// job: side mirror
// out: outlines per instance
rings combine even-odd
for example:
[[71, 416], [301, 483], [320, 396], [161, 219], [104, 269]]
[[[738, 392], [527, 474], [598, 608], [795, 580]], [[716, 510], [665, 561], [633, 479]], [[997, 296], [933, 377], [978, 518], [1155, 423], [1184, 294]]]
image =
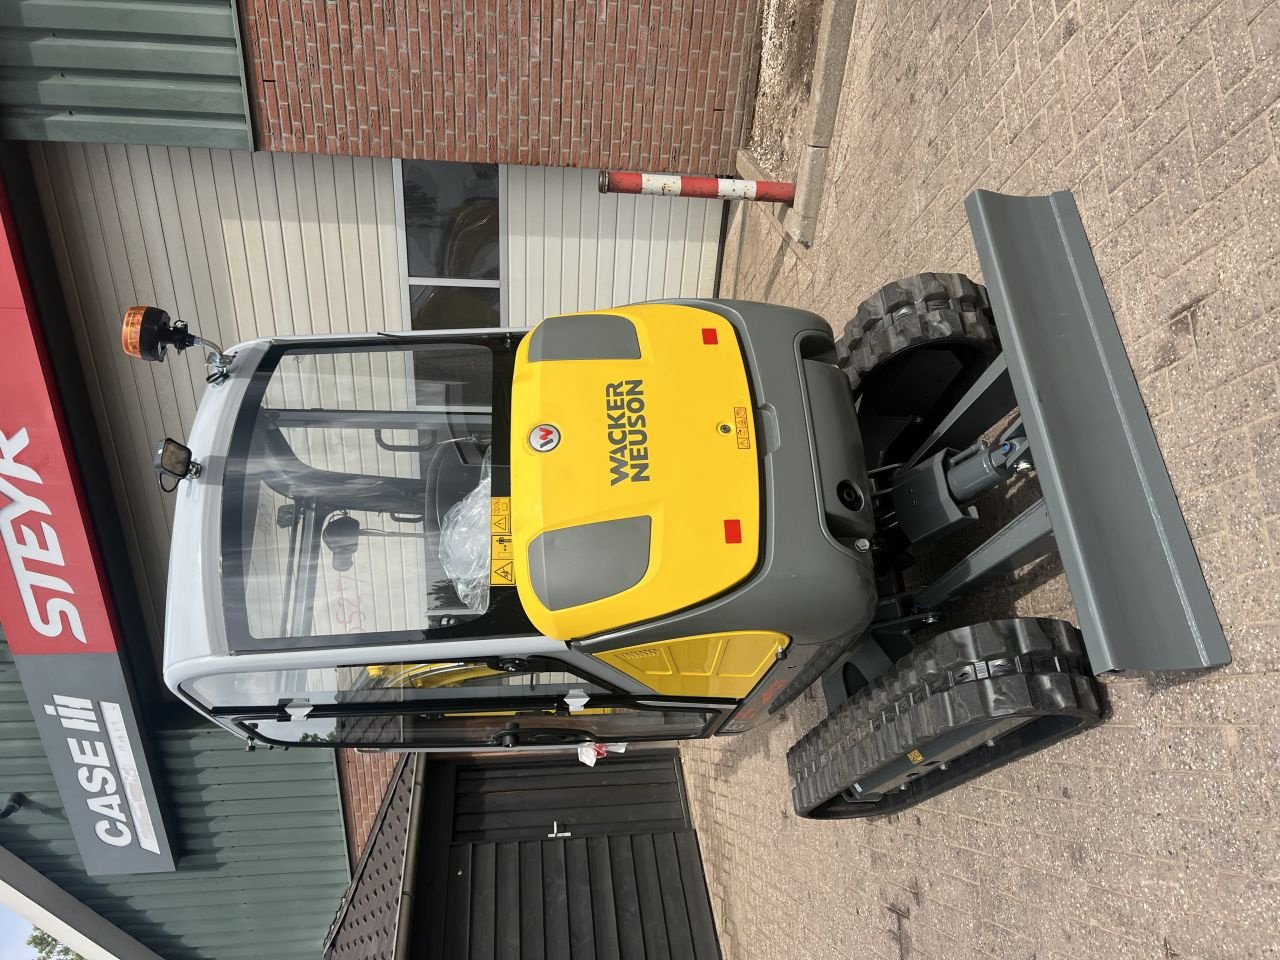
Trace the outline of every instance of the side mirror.
[[175, 488], [164, 488], [163, 477], [168, 476], [178, 481], [199, 476], [202, 466], [192, 460], [192, 450], [172, 438], [166, 438], [155, 453], [153, 465], [160, 479], [162, 488], [169, 492]]

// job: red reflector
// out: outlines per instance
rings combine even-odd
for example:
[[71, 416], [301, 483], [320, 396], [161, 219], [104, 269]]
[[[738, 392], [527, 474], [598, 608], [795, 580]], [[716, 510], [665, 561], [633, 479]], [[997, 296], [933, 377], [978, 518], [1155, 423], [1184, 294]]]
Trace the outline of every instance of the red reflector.
[[734, 544], [738, 544], [742, 542], [741, 522], [737, 519], [726, 519], [724, 522], [724, 538], [726, 543]]
[[713, 328], [703, 328], [701, 332], [704, 345], [714, 345], [718, 344], [718, 336], [717, 331]]

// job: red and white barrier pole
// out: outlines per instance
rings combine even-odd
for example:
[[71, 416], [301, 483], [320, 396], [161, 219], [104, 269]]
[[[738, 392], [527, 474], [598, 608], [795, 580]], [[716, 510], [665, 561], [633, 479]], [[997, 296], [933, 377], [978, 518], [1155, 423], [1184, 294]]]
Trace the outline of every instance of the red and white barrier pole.
[[601, 170], [599, 178], [600, 193], [621, 193], [720, 199], [731, 199], [791, 203], [795, 195], [795, 183], [738, 179], [611, 171]]

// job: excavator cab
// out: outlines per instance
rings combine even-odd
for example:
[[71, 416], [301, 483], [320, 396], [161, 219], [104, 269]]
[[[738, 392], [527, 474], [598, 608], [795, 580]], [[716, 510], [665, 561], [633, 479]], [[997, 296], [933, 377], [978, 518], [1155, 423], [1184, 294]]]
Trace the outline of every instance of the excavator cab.
[[[838, 341], [822, 317], [778, 305], [707, 299], [661, 301], [547, 318], [531, 328], [258, 339], [222, 352], [155, 307], [128, 311], [122, 343], [131, 356], [162, 362], [171, 349], [208, 348], [209, 383], [186, 444], [168, 439], [156, 456], [161, 483], [176, 496], [165, 632], [164, 681], [195, 709], [253, 744], [347, 746], [394, 750], [561, 749], [587, 743], [665, 741], [743, 732], [821, 681], [830, 714], [789, 753], [797, 812], [808, 817], [865, 817], [894, 812], [1098, 722], [1104, 710], [1095, 671], [1210, 668], [1230, 658], [1070, 194], [1014, 199], [978, 191], [968, 200], [979, 256], [992, 292], [959, 274], [926, 273], [887, 284], [859, 307]], [[1060, 556], [1082, 623], [1013, 617], [947, 628], [949, 601], [1055, 552]], [[976, 521], [1014, 488], [1027, 506], [983, 541]], [[934, 552], [965, 530], [970, 552]]]
[[[196, 473], [179, 487], [169, 622], [168, 678], [178, 693], [217, 722], [254, 741], [283, 745], [317, 743], [383, 747], [507, 745], [700, 734], [713, 711], [637, 708], [608, 681], [564, 657], [564, 645], [538, 640], [512, 583], [490, 557], [510, 557], [510, 422], [512, 375], [520, 335], [506, 331], [317, 341], [264, 341], [239, 346], [210, 392], [188, 444]], [[593, 703], [570, 713], [575, 696]]]

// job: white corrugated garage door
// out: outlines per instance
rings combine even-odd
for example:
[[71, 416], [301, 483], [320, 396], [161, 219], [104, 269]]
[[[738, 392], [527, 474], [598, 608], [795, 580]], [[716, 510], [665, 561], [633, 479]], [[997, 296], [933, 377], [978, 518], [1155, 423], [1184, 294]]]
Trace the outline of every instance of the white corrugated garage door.
[[173, 500], [159, 492], [150, 462], [160, 439], [187, 436], [204, 383], [204, 366], [194, 359], [171, 359], [162, 366], [131, 361], [119, 349], [122, 312], [135, 303], [159, 305], [223, 346], [263, 335], [378, 329], [399, 325], [401, 285], [391, 161], [199, 149], [35, 143], [30, 150], [51, 242], [90, 392], [149, 627], [155, 637], [162, 617]]
[[665, 297], [713, 295], [724, 202], [598, 193], [596, 170], [512, 166], [506, 169], [505, 249], [506, 319], [513, 326], [529, 326], [546, 316]]

